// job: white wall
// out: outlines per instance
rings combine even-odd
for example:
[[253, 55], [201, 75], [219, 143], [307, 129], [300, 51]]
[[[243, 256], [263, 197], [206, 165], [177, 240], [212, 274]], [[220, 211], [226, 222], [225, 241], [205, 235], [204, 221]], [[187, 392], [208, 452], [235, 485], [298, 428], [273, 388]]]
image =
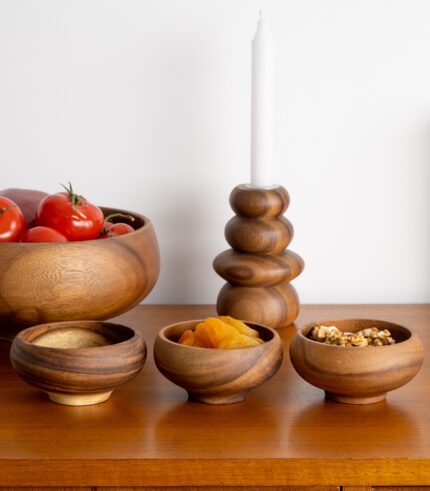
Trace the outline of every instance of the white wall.
[[57, 192], [60, 183], [71, 179], [76, 189], [95, 203], [128, 208], [148, 215], [156, 227], [162, 254], [162, 274], [147, 303], [214, 302], [223, 281], [212, 271], [213, 256], [227, 248], [222, 229], [232, 214], [228, 204], [229, 191], [237, 184], [249, 181], [250, 75], [250, 46], [260, 6], [270, 20], [277, 45], [277, 181], [289, 190], [292, 200], [287, 216], [295, 225], [295, 237], [290, 247], [306, 260], [306, 271], [294, 282], [303, 302], [430, 302], [430, 2], [426, 0], [139, 0], [0, 0], [0, 137], [1, 187], [32, 187]]

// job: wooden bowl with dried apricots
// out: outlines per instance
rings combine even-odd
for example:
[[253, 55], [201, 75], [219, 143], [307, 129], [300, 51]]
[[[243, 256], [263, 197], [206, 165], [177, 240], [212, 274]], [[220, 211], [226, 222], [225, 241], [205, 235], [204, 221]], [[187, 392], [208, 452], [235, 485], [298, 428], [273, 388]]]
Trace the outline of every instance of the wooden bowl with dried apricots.
[[[388, 321], [365, 319], [341, 319], [315, 322], [306, 325], [298, 329], [290, 343], [290, 356], [293, 366], [301, 377], [311, 384], [325, 391], [326, 398], [338, 402], [352, 404], [365, 404], [379, 402], [385, 400], [387, 392], [398, 388], [411, 381], [418, 372], [423, 362], [423, 347], [418, 336], [406, 327]], [[343, 343], [347, 337], [345, 333], [355, 334], [356, 345], [347, 345], [329, 344], [329, 339], [318, 341], [310, 338], [316, 327], [334, 329], [342, 332], [338, 342]], [[382, 334], [385, 329], [389, 334], [384, 345], [367, 345], [357, 335], [365, 330], [371, 331], [373, 327]]]
[[186, 331], [194, 332], [206, 320], [191, 320], [170, 325], [163, 328], [159, 333], [156, 339], [154, 349], [154, 358], [158, 369], [165, 377], [188, 392], [189, 399], [207, 404], [228, 404], [243, 401], [251, 389], [261, 385], [275, 375], [281, 365], [283, 356], [283, 347], [280, 337], [274, 329], [258, 324], [250, 322], [244, 322], [247, 327], [257, 332], [261, 342], [255, 343], [246, 343], [247, 347], [239, 347], [233, 342], [227, 344], [224, 340], [221, 344], [225, 348], [212, 349], [208, 347], [192, 346], [177, 343]]

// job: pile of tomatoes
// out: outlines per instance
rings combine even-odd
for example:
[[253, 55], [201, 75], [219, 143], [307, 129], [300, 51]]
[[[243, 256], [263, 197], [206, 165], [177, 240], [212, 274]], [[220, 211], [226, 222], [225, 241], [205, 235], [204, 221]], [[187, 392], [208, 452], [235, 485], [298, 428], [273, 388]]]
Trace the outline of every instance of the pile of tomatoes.
[[39, 191], [16, 189], [10, 189], [0, 192], [0, 242], [36, 242], [40, 243], [78, 241], [97, 239], [103, 239], [125, 234], [135, 230], [126, 222], [113, 223], [109, 221], [115, 217], [122, 217], [134, 221], [133, 217], [119, 213], [113, 214], [105, 218], [101, 209], [73, 191], [71, 182], [68, 187], [63, 185], [65, 191], [50, 195]]

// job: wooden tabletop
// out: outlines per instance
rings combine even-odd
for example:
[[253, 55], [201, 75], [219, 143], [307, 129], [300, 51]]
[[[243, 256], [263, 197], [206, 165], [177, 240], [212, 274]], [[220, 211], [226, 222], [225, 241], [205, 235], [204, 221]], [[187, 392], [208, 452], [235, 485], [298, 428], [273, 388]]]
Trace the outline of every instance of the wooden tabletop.
[[[213, 306], [185, 306], [143, 305], [115, 319], [141, 331], [148, 345], [148, 358], [142, 372], [130, 383], [114, 391], [110, 400], [99, 405], [82, 407], [66, 407], [49, 402], [47, 395], [27, 385], [12, 370], [9, 360], [10, 343], [0, 341], [0, 486], [264, 486], [354, 486], [430, 485], [430, 365], [426, 360], [418, 376], [405, 387], [388, 394], [386, 402], [364, 406], [354, 406], [325, 401], [322, 391], [309, 385], [295, 373], [288, 356], [288, 347], [296, 326], [278, 330], [284, 343], [284, 359], [281, 369], [272, 380], [251, 392], [245, 402], [223, 406], [212, 406], [187, 401], [186, 392], [165, 379], [157, 370], [153, 362], [152, 347], [156, 333], [163, 326], [177, 321], [200, 318], [216, 314]], [[408, 326], [420, 336], [427, 355], [430, 351], [430, 305], [310, 305], [303, 306], [297, 324], [328, 318], [361, 317], [390, 320]]]

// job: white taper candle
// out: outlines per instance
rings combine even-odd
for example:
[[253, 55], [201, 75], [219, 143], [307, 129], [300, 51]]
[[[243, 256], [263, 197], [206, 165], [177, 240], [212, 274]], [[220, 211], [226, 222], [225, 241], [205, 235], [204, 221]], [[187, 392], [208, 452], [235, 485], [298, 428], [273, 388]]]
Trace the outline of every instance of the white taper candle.
[[274, 137], [274, 44], [268, 21], [264, 19], [260, 10], [260, 16], [256, 33], [252, 42], [252, 88], [251, 111], [251, 186], [256, 188], [267, 187], [272, 187], [274, 183], [273, 175], [274, 163], [273, 141]]

